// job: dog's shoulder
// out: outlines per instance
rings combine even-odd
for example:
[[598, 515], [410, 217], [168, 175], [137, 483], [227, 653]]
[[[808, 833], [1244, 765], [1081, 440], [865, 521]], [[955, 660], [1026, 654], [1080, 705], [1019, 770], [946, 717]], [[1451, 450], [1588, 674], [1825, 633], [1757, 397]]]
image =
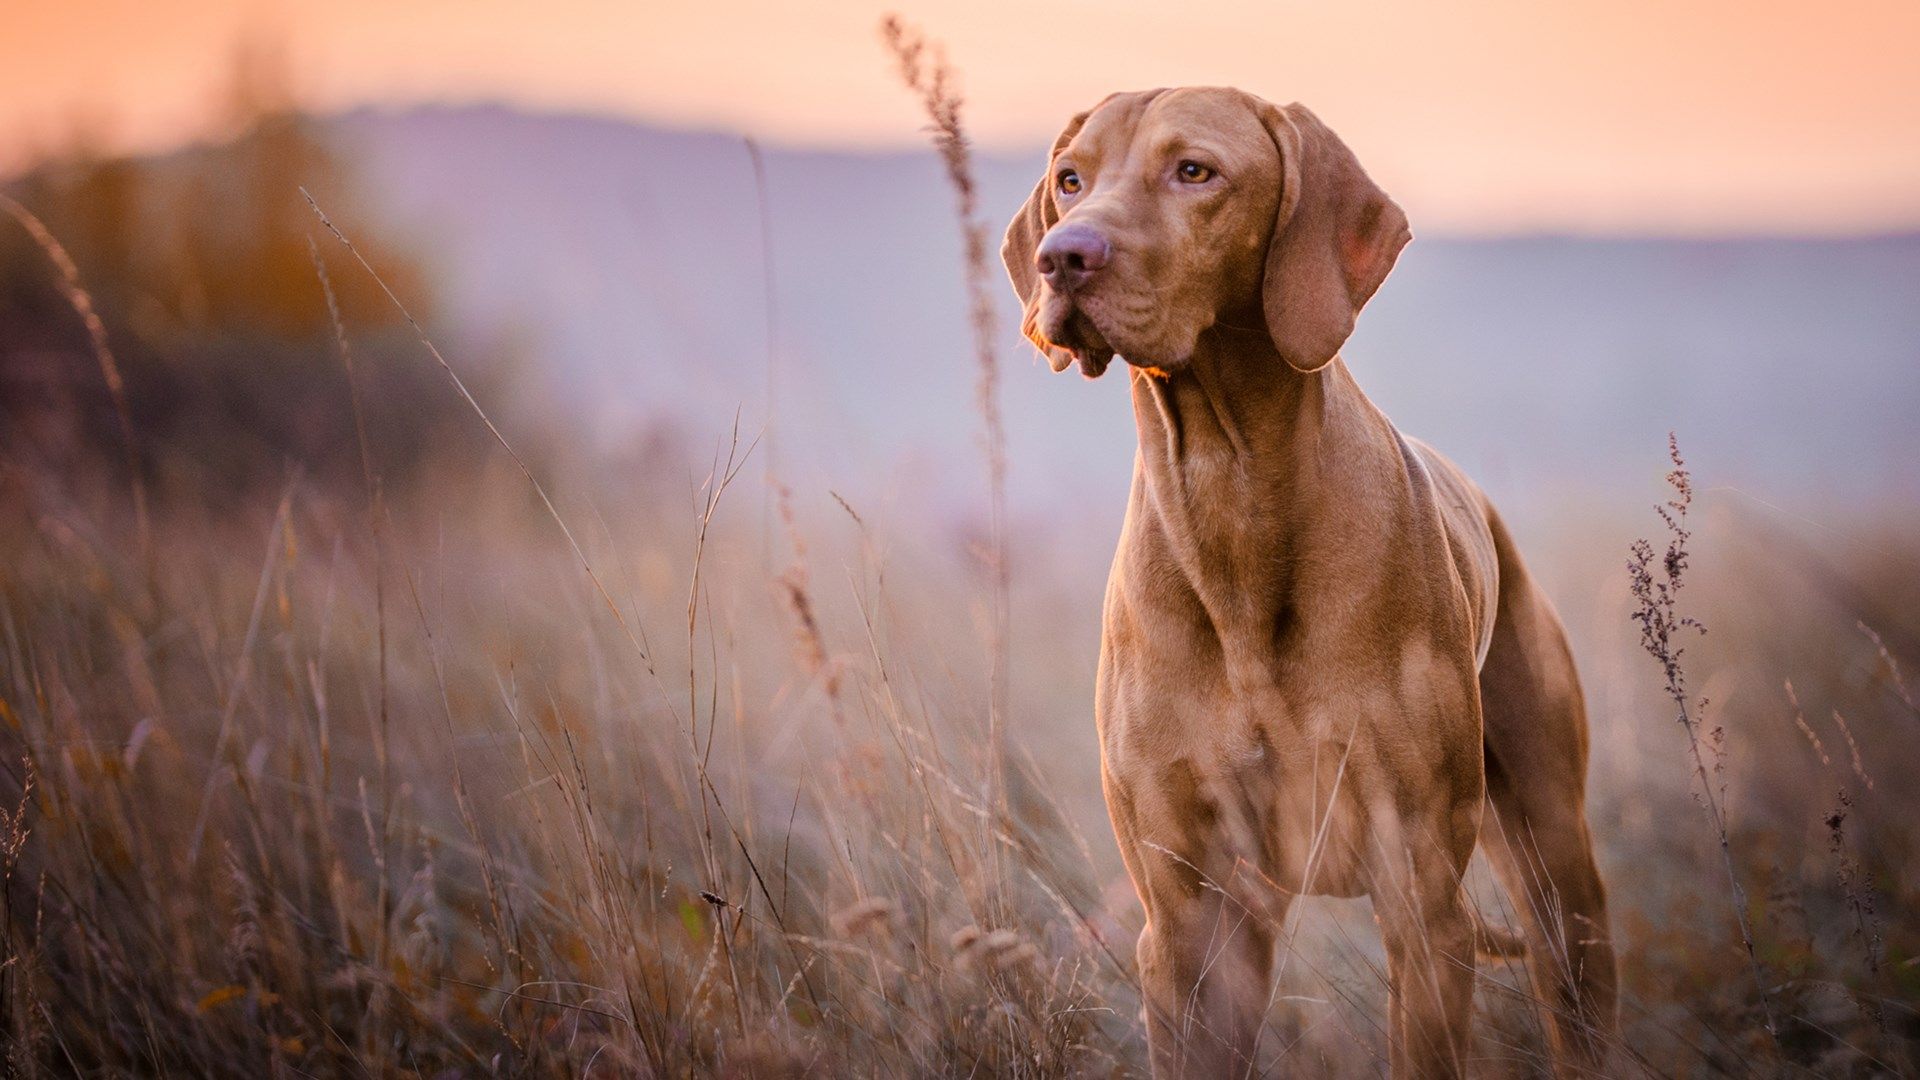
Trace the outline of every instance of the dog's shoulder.
[[1476, 663], [1483, 663], [1490, 645], [1499, 587], [1498, 551], [1491, 524], [1493, 513], [1490, 500], [1462, 469], [1425, 442], [1403, 434], [1399, 436], [1408, 455], [1431, 485], [1454, 563], [1472, 611], [1476, 632]]

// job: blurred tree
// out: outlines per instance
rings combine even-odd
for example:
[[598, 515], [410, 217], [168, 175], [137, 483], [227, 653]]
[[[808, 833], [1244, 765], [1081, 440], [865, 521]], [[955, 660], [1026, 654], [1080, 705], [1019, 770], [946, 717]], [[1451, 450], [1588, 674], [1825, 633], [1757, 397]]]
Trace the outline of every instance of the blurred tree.
[[[224, 108], [234, 139], [153, 159], [107, 158], [80, 146], [42, 164], [4, 189], [41, 218], [70, 253], [102, 319], [125, 379], [137, 460], [162, 499], [170, 489], [223, 497], [277, 484], [294, 462], [321, 480], [357, 478], [359, 467], [344, 373], [334, 347], [334, 331], [312, 262], [310, 236], [329, 260], [344, 322], [354, 343], [368, 428], [384, 473], [403, 482], [450, 445], [472, 448], [473, 419], [418, 348], [386, 297], [321, 228], [298, 190], [304, 185], [343, 224], [418, 318], [427, 320], [435, 307], [426, 263], [418, 252], [399, 247], [356, 195], [348, 167], [315, 120], [295, 110], [278, 53], [253, 47], [239, 53]], [[14, 222], [0, 217], [0, 451], [8, 464], [66, 475], [125, 468], [117, 419], [86, 335], [45, 252]], [[495, 397], [509, 371], [506, 359], [492, 356], [462, 372], [484, 399]]]

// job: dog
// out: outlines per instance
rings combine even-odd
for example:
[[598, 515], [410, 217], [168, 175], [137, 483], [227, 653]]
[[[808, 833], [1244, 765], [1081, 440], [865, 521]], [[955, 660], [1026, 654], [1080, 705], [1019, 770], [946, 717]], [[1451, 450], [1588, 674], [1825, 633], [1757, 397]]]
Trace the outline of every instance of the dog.
[[1285, 912], [1296, 895], [1370, 896], [1389, 962], [1390, 1062], [1395, 1077], [1460, 1076], [1469, 1038], [1475, 955], [1493, 944], [1462, 895], [1461, 876], [1480, 842], [1512, 903], [1561, 1071], [1601, 1070], [1616, 1020], [1615, 959], [1584, 806], [1588, 735], [1579, 678], [1560, 622], [1485, 495], [1443, 456], [1400, 433], [1364, 395], [1338, 353], [1411, 235], [1406, 218], [1336, 135], [1300, 104], [1281, 107], [1232, 88], [1196, 87], [1115, 94], [1071, 121], [1053, 144], [1048, 168], [1007, 230], [1001, 255], [1023, 306], [1022, 330], [1055, 368], [1098, 377], [1117, 356], [1126, 363], [1139, 440], [1127, 512], [1106, 591], [1096, 699], [1104, 793], [1123, 860], [1147, 915], [1137, 954], [1155, 1075], [1229, 1077], [1253, 1072]]

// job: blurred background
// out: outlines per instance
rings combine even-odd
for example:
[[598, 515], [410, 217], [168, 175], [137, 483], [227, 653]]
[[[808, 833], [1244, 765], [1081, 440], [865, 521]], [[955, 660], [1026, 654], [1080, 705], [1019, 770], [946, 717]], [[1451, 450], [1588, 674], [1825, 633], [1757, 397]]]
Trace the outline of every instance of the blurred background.
[[[210, 0], [179, 6], [90, 2], [24, 11], [0, 64], [0, 158], [49, 217], [92, 215], [66, 239], [90, 277], [164, 274], [241, 236], [275, 242], [228, 210], [286, 214], [287, 238], [310, 228], [286, 187], [304, 183], [356, 238], [409, 253], [422, 265], [407, 290], [476, 365], [510, 351], [569, 418], [569, 442], [606, 450], [661, 422], [709, 438], [732, 421], [773, 432], [778, 471], [793, 481], [963, 506], [968, 479], [949, 467], [974, 434], [957, 231], [916, 111], [874, 41], [878, 11], [857, 4], [693, 6], [573, 3], [537, 20], [512, 3], [327, 6]], [[1506, 503], [1528, 503], [1568, 485], [1640, 497], [1665, 432], [1677, 427], [1712, 480], [1801, 512], [1828, 496], [1916, 495], [1908, 423], [1920, 394], [1914, 229], [1920, 226], [1920, 68], [1912, 60], [1920, 13], [1893, 1], [1818, 16], [1732, 4], [1583, 3], [1554, 9], [1484, 1], [1466, 5], [1231, 5], [1180, 15], [1132, 4], [922, 4], [909, 14], [938, 30], [960, 71], [986, 212], [996, 229], [1020, 202], [1058, 125], [1114, 88], [1220, 82], [1317, 109], [1409, 212], [1417, 237], [1346, 354], [1367, 388], [1398, 422], [1457, 456]], [[1006, 393], [1017, 506], [1102, 514], [1110, 532], [1130, 468], [1131, 431], [1118, 380], [1089, 387], [1045, 377], [1008, 331]], [[296, 242], [284, 282], [247, 273], [241, 252], [214, 261], [264, 291], [310, 292]], [[199, 322], [216, 326], [267, 297], [154, 298], [164, 307], [211, 305]], [[223, 223], [166, 237], [137, 221], [191, 213]], [[743, 135], [758, 140], [765, 162], [760, 188]]]
[[[701, 889], [741, 900], [755, 845], [682, 834], [679, 859], [630, 853], [653, 784], [690, 820], [734, 797], [742, 820], [812, 838], [808, 907], [822, 935], [894, 874], [896, 914], [942, 952], [965, 926], [1012, 926], [1048, 952], [1114, 951], [1048, 993], [1101, 997], [1112, 1015], [1063, 1036], [1057, 1072], [1140, 1067], [1127, 971], [1139, 916], [1105, 827], [1090, 709], [1102, 584], [1124, 506], [1134, 439], [1123, 379], [1052, 375], [1018, 336], [1013, 302], [993, 265], [1008, 468], [1007, 726], [1022, 761], [1014, 819], [1065, 862], [1038, 876], [1076, 918], [950, 910], [937, 882], [972, 872], [887, 861], [912, 843], [809, 814], [802, 790], [856, 791], [892, 766], [971, 789], [995, 646], [988, 483], [955, 199], [866, 4], [700, 5], [85, 0], [12, 11], [0, 52], [0, 442], [11, 802], [44, 804], [6, 863], [74, 881], [68, 912], [136, 910], [141, 927], [35, 944], [3, 994], [26, 1061], [219, 1069], [335, 1063], [319, 1015], [366, 1061], [468, 1069], [503, 1032], [524, 1069], [592, 1070], [587, 1044], [557, 1043], [515, 979], [659, 980], [668, 1022], [586, 1020], [608, 1060], [669, 1074], [833, 1047], [858, 1069], [939, 1071], [952, 1040], [885, 1055], [815, 1017], [762, 1042], [685, 1036], [705, 1010], [782, 1012], [797, 961], [771, 943], [754, 959], [773, 993], [712, 988]], [[1498, 502], [1570, 625], [1595, 717], [1593, 803], [1644, 1060], [1654, 1073], [1735, 1072], [1784, 1061], [1840, 1076], [1910, 1071], [1920, 876], [1901, 771], [1920, 765], [1910, 671], [1920, 662], [1920, 8], [1893, 0], [1815, 9], [1728, 3], [1219, 4], [1193, 13], [1158, 4], [899, 4], [956, 67], [985, 227], [997, 239], [1065, 119], [1117, 88], [1220, 82], [1314, 108], [1408, 212], [1416, 236], [1343, 354], [1389, 417], [1462, 463]], [[1697, 486], [1689, 599], [1710, 633], [1688, 649], [1693, 693], [1706, 695], [1766, 990], [1756, 991], [1678, 726], [1628, 616], [1627, 543], [1660, 533], [1673, 431]], [[641, 965], [568, 873], [593, 874], [512, 831], [513, 797], [587, 782], [598, 776], [605, 834], [687, 939]], [[34, 1020], [37, 980], [89, 971], [77, 1012], [136, 1016], [154, 1050], [121, 1050], [115, 1027]], [[1379, 1032], [1294, 1001], [1276, 1018], [1330, 1070]], [[1368, 983], [1353, 906], [1324, 902], [1300, 931]], [[515, 756], [543, 723], [582, 739], [584, 766], [543, 775]], [[1485, 1021], [1505, 1072], [1537, 1069], [1537, 1033], [1502, 1013]], [[272, 971], [312, 966], [317, 934], [344, 983], [311, 988], [299, 1017]], [[232, 935], [276, 890], [295, 919], [236, 961]], [[509, 945], [496, 889], [545, 904], [540, 944]], [[509, 456], [400, 313], [403, 302], [519, 457]], [[314, 796], [302, 814], [261, 815], [260, 775]], [[984, 812], [965, 798], [896, 822], [914, 836]], [[686, 723], [732, 750], [693, 769], [673, 738]], [[382, 994], [445, 999], [408, 1037]], [[392, 297], [320, 223], [302, 188], [379, 272]], [[164, 940], [205, 910], [220, 914], [210, 941]], [[1379, 987], [1309, 999], [1378, 1012]], [[833, 869], [847, 830], [879, 848]], [[531, 1027], [470, 1025], [511, 1002]], [[406, 975], [389, 974], [398, 939], [418, 946]], [[481, 989], [416, 981], [444, 969]]]

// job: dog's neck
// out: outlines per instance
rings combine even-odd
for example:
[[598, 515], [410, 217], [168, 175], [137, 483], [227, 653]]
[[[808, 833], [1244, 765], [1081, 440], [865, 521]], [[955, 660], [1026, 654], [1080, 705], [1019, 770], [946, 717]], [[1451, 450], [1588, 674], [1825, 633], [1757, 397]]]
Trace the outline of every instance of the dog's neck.
[[1330, 375], [1345, 368], [1337, 358], [1323, 372], [1310, 375], [1288, 366], [1261, 333], [1217, 325], [1202, 335], [1190, 360], [1170, 370], [1152, 366], [1129, 367], [1137, 428], [1143, 453], [1152, 450], [1154, 459], [1167, 467], [1166, 479], [1176, 481], [1183, 465], [1225, 454], [1250, 466], [1252, 456], [1265, 457], [1284, 444], [1308, 443], [1319, 434], [1320, 413]]
[[1127, 529], [1149, 540], [1156, 559], [1174, 565], [1230, 653], [1233, 638], [1243, 638], [1250, 649], [1272, 644], [1275, 621], [1297, 611], [1295, 573], [1304, 566], [1349, 565], [1363, 580], [1389, 570], [1370, 566], [1405, 523], [1405, 445], [1337, 358], [1317, 372], [1300, 373], [1278, 355], [1265, 333], [1217, 327], [1205, 333], [1191, 361], [1165, 373], [1133, 366], [1128, 370], [1140, 443]]

